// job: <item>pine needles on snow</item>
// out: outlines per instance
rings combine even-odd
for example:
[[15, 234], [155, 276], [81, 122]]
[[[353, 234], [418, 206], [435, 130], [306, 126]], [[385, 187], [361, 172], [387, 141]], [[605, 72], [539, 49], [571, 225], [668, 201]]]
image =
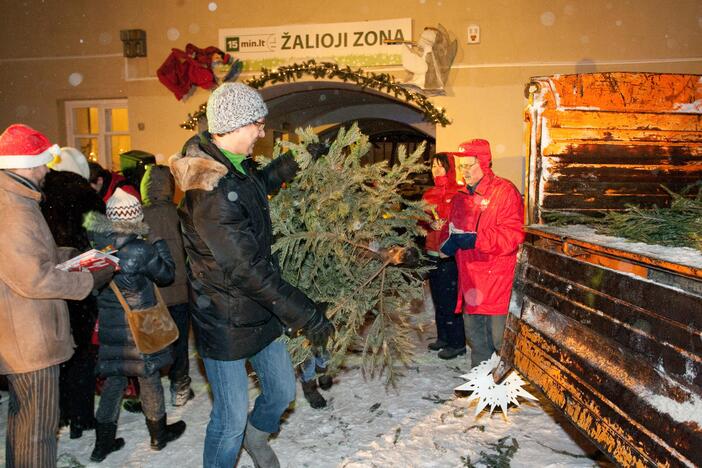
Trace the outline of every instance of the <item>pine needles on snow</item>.
[[[702, 250], [702, 181], [684, 188], [680, 193], [676, 193], [663, 186], [671, 197], [671, 203], [669, 208], [661, 208], [655, 207], [648, 209], [628, 205], [626, 210], [621, 212], [610, 211], [603, 213], [603, 217], [599, 218], [580, 214], [566, 213], [549, 213], [544, 216], [545, 220], [551, 224], [559, 225], [568, 224], [584, 224], [593, 226], [598, 233], [608, 235], [626, 238], [635, 241], [677, 247], [689, 247]], [[697, 188], [697, 195], [691, 195]]]
[[[327, 155], [314, 162], [304, 147], [318, 139], [311, 129], [297, 130], [300, 144], [284, 142], [295, 154], [301, 168], [295, 180], [271, 199], [271, 215], [277, 240], [273, 248], [277, 254], [285, 278], [316, 301], [330, 303], [328, 313], [337, 330], [330, 345], [332, 372], [340, 366], [349, 353], [360, 352], [362, 371], [371, 377], [384, 374], [391, 385], [413, 357], [412, 334], [420, 330], [410, 306], [412, 300], [422, 296], [422, 282], [415, 268], [392, 265], [382, 253], [393, 246], [416, 247], [414, 238], [423, 234], [417, 222], [427, 218], [423, 203], [404, 200], [399, 193], [400, 185], [412, 182], [411, 175], [427, 169], [422, 163], [423, 145], [410, 155], [400, 147], [397, 164], [390, 168], [385, 162], [361, 166], [361, 158], [371, 149], [368, 139], [355, 125], [347, 130], [340, 130]], [[290, 339], [289, 347], [295, 363], [302, 362], [312, 351], [303, 337]], [[273, 155], [281, 151], [279, 145]]]

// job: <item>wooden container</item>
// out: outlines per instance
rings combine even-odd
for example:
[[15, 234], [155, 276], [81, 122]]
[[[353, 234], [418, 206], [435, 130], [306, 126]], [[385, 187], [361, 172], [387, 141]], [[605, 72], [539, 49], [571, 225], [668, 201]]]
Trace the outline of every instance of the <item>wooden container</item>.
[[623, 210], [626, 204], [665, 206], [670, 200], [660, 183], [675, 191], [702, 179], [702, 81], [700, 76], [638, 73], [601, 73], [534, 78], [529, 85], [529, 104], [525, 113], [526, 127], [528, 187], [526, 192], [527, 234], [515, 277], [514, 303], [508, 320], [502, 357], [542, 391], [584, 433], [616, 463], [626, 466], [702, 466], [702, 253], [694, 249], [653, 246], [600, 235], [583, 226], [558, 227], [543, 225], [544, 213], [558, 211], [592, 213], [604, 210]]

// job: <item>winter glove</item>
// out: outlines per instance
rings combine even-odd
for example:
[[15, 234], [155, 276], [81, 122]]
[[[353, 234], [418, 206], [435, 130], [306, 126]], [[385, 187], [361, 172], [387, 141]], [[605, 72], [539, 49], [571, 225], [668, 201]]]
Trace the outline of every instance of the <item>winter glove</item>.
[[113, 265], [108, 265], [107, 267], [97, 270], [91, 271], [93, 278], [93, 290], [99, 290], [109, 283], [114, 275], [115, 269]]
[[287, 183], [293, 180], [300, 168], [293, 155], [294, 154], [290, 150], [279, 156], [276, 160], [278, 162], [279, 166], [278, 172], [280, 177], [283, 182]]
[[406, 248], [402, 260], [402, 265], [408, 268], [417, 268], [420, 264], [420, 254], [417, 248], [413, 247], [408, 247], [410, 248]]
[[320, 158], [328, 153], [330, 146], [329, 144], [319, 142], [317, 143], [311, 143], [306, 146], [307, 151], [309, 152], [311, 156], [313, 161], [317, 161]]
[[459, 248], [466, 250], [475, 248], [477, 236], [477, 232], [455, 233], [456, 232], [450, 234], [449, 238], [440, 247], [441, 252], [448, 256], [453, 256]]
[[326, 317], [326, 311], [328, 307], [328, 303], [318, 303], [316, 306], [316, 311], [302, 329], [303, 334], [304, 334], [313, 346], [321, 348], [325, 347], [329, 337], [334, 332], [334, 328], [331, 322]]
[[414, 268], [418, 266], [420, 256], [418, 250], [413, 247], [405, 247], [395, 246], [389, 249], [383, 249], [379, 252], [383, 259], [385, 261], [392, 265], [402, 265], [409, 268]]

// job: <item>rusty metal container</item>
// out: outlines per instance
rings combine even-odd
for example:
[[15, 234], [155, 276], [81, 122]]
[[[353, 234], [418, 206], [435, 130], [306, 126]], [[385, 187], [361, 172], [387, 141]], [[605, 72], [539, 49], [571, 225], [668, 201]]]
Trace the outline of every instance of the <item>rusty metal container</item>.
[[702, 179], [702, 76], [637, 73], [601, 73], [534, 78], [528, 86], [530, 103], [525, 111], [528, 185], [526, 192], [527, 240], [521, 250], [502, 357], [532, 383], [613, 461], [624, 466], [702, 466], [702, 253], [694, 249], [654, 246], [596, 234], [592, 229], [582, 226], [557, 227], [543, 224], [545, 213], [554, 211], [587, 212], [625, 209], [626, 204], [665, 206], [670, 200], [660, 183], [675, 191]]

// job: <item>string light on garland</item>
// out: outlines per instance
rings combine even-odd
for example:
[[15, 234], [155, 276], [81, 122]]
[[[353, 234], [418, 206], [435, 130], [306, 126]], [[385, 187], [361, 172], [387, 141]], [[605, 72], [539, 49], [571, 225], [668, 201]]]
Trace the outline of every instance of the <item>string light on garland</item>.
[[[310, 75], [316, 79], [327, 79], [334, 78], [355, 84], [363, 88], [373, 89], [391, 94], [396, 98], [401, 98], [420, 109], [426, 121], [444, 126], [451, 124], [443, 108], [436, 108], [423, 94], [409, 90], [387, 73], [368, 73], [359, 69], [353, 70], [348, 66], [341, 67], [337, 64], [328, 62], [315, 63], [314, 59], [300, 63], [287, 66], [282, 66], [273, 71], [264, 68], [261, 75], [248, 80], [246, 84], [259, 90], [268, 84], [287, 83], [300, 79], [305, 75]], [[181, 128], [192, 130], [196, 129], [198, 120], [206, 114], [206, 103], [203, 103], [194, 114], [188, 114], [188, 120], [181, 124]]]

